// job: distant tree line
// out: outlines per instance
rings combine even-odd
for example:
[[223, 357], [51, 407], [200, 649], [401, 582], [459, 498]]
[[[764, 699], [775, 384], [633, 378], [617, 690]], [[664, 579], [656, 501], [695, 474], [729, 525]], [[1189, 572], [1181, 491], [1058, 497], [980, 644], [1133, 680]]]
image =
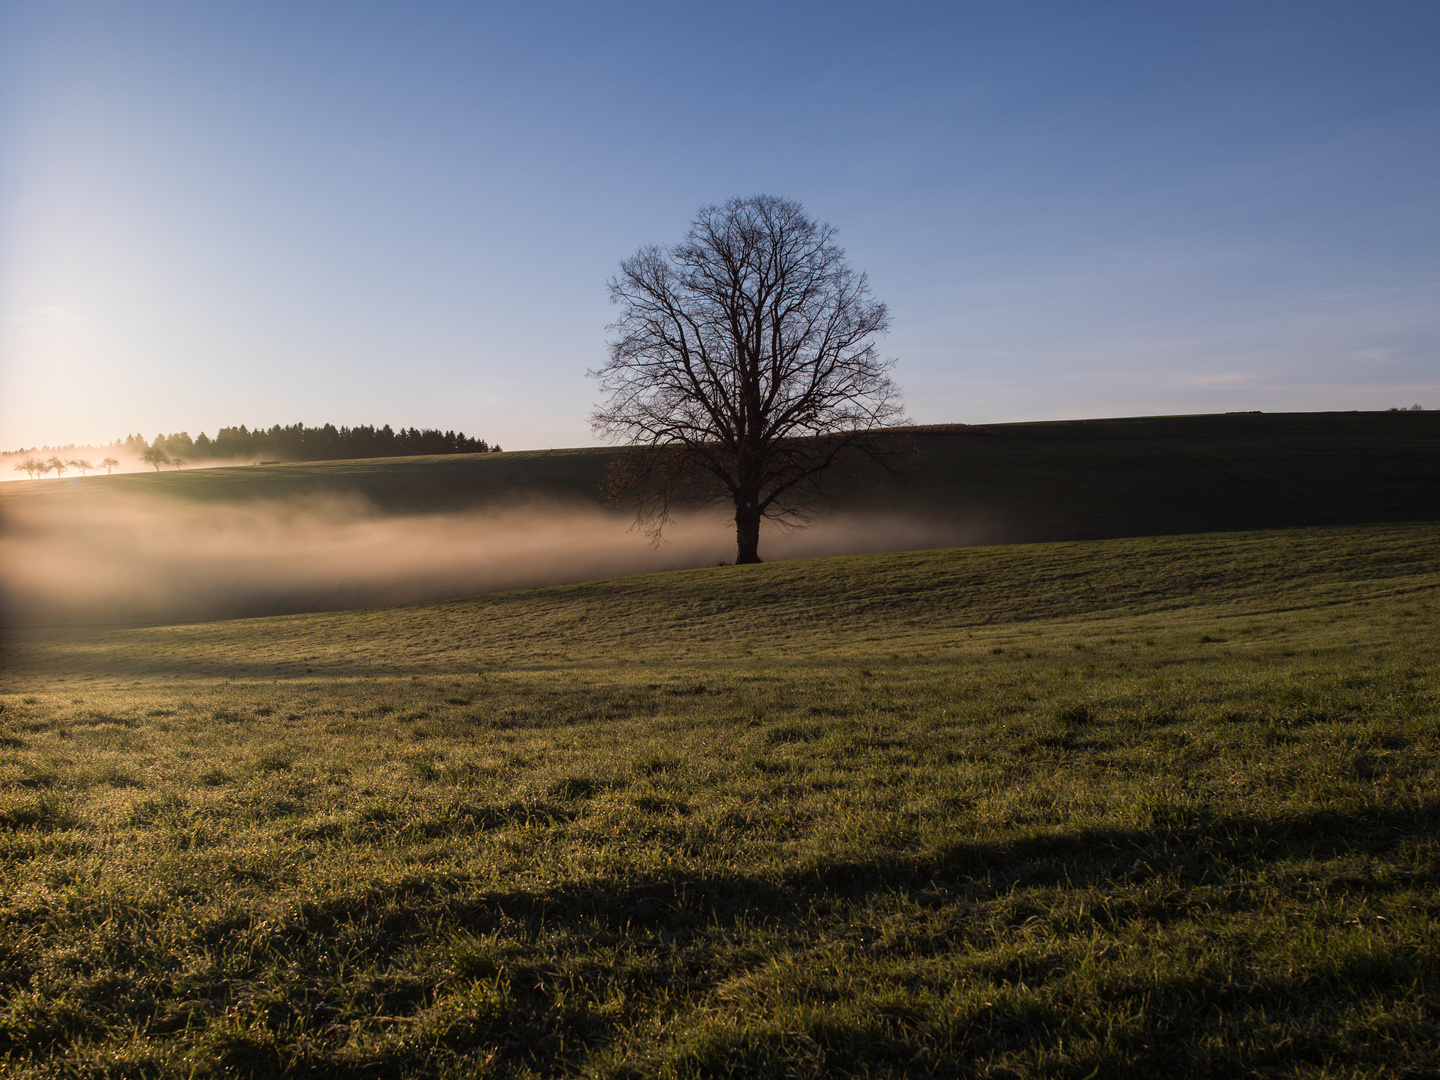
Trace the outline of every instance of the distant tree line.
[[185, 462], [226, 459], [312, 461], [354, 458], [497, 452], [502, 448], [461, 432], [411, 428], [394, 430], [388, 424], [378, 428], [371, 425], [337, 427], [328, 423], [317, 428], [299, 424], [251, 429], [245, 426], [220, 428], [213, 439], [202, 432], [192, 440], [187, 432], [159, 435], [148, 445], [140, 435], [130, 436], [121, 444], [152, 465], [168, 464], [177, 458]]
[[[213, 439], [203, 433], [192, 439], [188, 432], [157, 434], [153, 441], [135, 433], [99, 449], [121, 451], [159, 471], [163, 465], [179, 469], [192, 462], [230, 460], [318, 461], [354, 458], [500, 452], [502, 447], [460, 432], [411, 428], [398, 430], [368, 425], [338, 428], [330, 423], [317, 428], [298, 424], [251, 429], [245, 426], [221, 428]], [[71, 468], [85, 475], [102, 469], [108, 474], [123, 463], [114, 456], [99, 459], [44, 454], [53, 450], [73, 452], [97, 448], [70, 446], [34, 448], [2, 453], [5, 458], [26, 455], [12, 467], [36, 479], [52, 472], [61, 477]]]

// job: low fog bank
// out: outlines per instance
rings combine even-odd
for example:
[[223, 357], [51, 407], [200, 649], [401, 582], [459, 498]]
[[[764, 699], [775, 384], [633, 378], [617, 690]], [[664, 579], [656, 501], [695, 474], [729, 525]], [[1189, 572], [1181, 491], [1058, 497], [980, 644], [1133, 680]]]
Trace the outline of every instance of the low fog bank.
[[[86, 476], [99, 476], [155, 472], [154, 466], [143, 461], [139, 456], [122, 447], [85, 447], [56, 450], [48, 447], [37, 451], [0, 453], [0, 482], [29, 482], [40, 483], [57, 479], [74, 480]], [[206, 459], [195, 463], [186, 462], [182, 467], [185, 471], [255, 465], [255, 461], [247, 459]], [[20, 467], [25, 461], [33, 459], [46, 462], [58, 456], [66, 466], [66, 471], [61, 475], [52, 469], [44, 473], [32, 476]], [[107, 456], [118, 462], [108, 472], [101, 463]], [[88, 462], [87, 470], [67, 463], [73, 460]], [[161, 467], [166, 472], [175, 471], [175, 466], [171, 464]]]
[[[359, 498], [332, 497], [238, 505], [198, 505], [151, 496], [117, 495], [80, 501], [48, 500], [7, 510], [0, 539], [0, 620], [12, 627], [94, 624], [153, 624], [406, 603], [638, 573], [707, 566], [734, 559], [733, 526], [722, 513], [694, 514], [677, 521], [658, 548], [631, 527], [632, 518], [598, 509], [548, 506], [387, 517]], [[762, 538], [761, 555], [768, 559], [900, 550], [995, 541], [994, 530], [958, 522], [889, 515], [836, 515], [800, 531], [771, 530]]]

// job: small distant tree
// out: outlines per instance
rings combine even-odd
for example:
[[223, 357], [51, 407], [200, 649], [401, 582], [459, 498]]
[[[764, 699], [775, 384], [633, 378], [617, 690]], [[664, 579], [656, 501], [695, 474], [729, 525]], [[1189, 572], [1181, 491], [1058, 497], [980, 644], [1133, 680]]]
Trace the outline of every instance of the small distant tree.
[[170, 464], [178, 471], [188, 463], [184, 459], [177, 456], [170, 458]]
[[81, 471], [82, 476], [88, 475], [88, 471], [94, 471], [96, 467], [93, 462], [87, 459], [67, 459], [66, 464]]
[[120, 465], [119, 460], [108, 456], [100, 462], [100, 467], [104, 468], [108, 475], [112, 474], [114, 468]]
[[142, 461], [153, 466], [158, 473], [162, 465], [170, 464], [170, 459], [162, 447], [155, 445], [148, 448], [141, 456]]
[[36, 478], [37, 472], [43, 473], [45, 471], [43, 462], [30, 456], [14, 466], [15, 471], [25, 471], [31, 479]]
[[46, 460], [46, 466], [55, 471], [58, 476], [63, 476], [67, 469], [67, 463], [57, 456], [53, 456]]

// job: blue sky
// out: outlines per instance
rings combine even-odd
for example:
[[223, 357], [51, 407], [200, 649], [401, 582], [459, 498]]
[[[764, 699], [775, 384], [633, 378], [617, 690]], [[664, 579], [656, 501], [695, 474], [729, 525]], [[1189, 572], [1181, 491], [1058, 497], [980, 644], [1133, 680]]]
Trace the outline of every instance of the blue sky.
[[840, 241], [893, 313], [885, 343], [914, 420], [978, 422], [1246, 409], [1295, 410], [1440, 405], [1440, 3], [833, 4], [37, 3], [0, 5], [0, 449], [242, 423], [382, 423], [462, 429], [515, 448], [587, 444], [594, 387], [583, 373], [604, 360], [607, 276], [640, 244], [678, 241], [699, 205], [762, 192], [795, 199], [840, 229]]

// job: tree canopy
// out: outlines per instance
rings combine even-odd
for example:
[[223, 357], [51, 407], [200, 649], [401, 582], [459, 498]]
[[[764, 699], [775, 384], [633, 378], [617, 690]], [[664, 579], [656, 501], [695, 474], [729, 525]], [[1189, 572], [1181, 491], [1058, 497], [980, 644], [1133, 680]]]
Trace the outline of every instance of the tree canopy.
[[737, 533], [737, 563], [757, 562], [760, 520], [802, 523], [819, 494], [822, 474], [849, 452], [880, 455], [877, 430], [904, 422], [898, 389], [888, 376], [894, 361], [880, 357], [874, 340], [889, 327], [886, 306], [871, 296], [866, 276], [851, 269], [830, 225], [816, 222], [796, 202], [763, 195], [702, 207], [684, 240], [672, 247], [642, 246], [609, 282], [610, 300], [620, 308], [607, 363], [592, 372], [606, 398], [591, 417], [598, 435], [635, 445], [611, 470], [612, 491], [635, 504], [640, 519], [658, 538], [675, 504], [688, 496], [733, 502]]

